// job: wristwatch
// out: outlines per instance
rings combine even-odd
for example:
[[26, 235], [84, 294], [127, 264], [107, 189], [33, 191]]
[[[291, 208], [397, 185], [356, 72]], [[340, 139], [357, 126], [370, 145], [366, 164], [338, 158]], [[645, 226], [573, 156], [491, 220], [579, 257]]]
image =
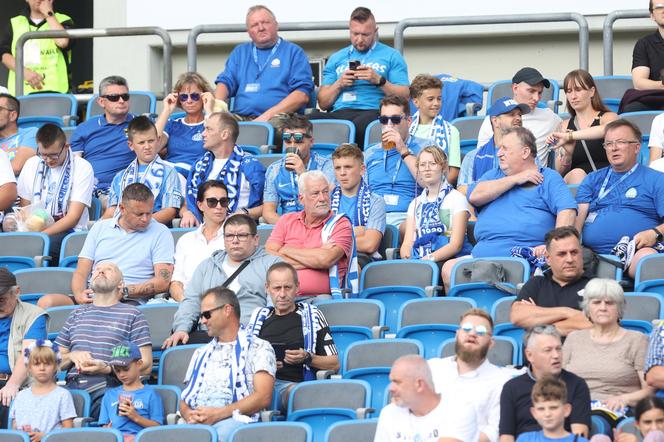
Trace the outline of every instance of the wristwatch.
[[381, 87], [385, 85], [387, 81], [385, 77], [383, 76], [382, 75], [379, 81], [376, 86], [379, 87]]
[[656, 237], [656, 242], [663, 242], [664, 240], [664, 234], [661, 232], [656, 228], [652, 228], [652, 230], [656, 232], [657, 236]]
[[47, 14], [47, 16], [51, 17], [54, 16], [54, 12], [53, 11], [49, 11]]
[[310, 366], [312, 361], [312, 355], [310, 352], [306, 352], [307, 354], [307, 355], [302, 363], [308, 366]]
[[122, 292], [122, 299], [125, 300], [129, 299], [129, 291], [128, 287], [123, 287]]
[[401, 154], [402, 161], [403, 160], [409, 156], [413, 155], [411, 151], [409, 150], [408, 149], [405, 153]]

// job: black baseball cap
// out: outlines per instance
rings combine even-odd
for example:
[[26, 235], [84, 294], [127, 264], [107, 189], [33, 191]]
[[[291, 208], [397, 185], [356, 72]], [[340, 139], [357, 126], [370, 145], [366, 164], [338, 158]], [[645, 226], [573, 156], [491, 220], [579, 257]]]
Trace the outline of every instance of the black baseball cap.
[[0, 295], [5, 294], [8, 290], [17, 285], [16, 279], [13, 273], [4, 267], [0, 267]]
[[542, 83], [546, 88], [550, 88], [550, 83], [548, 79], [544, 78], [540, 72], [536, 69], [531, 67], [524, 67], [517, 72], [512, 79], [512, 83], [519, 84], [517, 83], [525, 82], [532, 86]]

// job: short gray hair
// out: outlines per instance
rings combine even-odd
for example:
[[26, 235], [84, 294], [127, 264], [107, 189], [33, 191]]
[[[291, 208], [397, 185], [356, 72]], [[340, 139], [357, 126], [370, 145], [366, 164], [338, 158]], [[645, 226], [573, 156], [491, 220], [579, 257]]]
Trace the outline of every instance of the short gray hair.
[[589, 318], [590, 316], [589, 306], [592, 301], [596, 299], [606, 300], [614, 302], [617, 306], [619, 319], [623, 318], [626, 301], [623, 289], [617, 281], [611, 279], [595, 278], [587, 283], [584, 289], [581, 307], [585, 315]]
[[114, 76], [109, 76], [103, 79], [102, 80], [99, 85], [99, 96], [104, 95], [107, 87], [113, 85], [123, 86], [128, 88], [128, 84], [126, 79], [122, 76], [112, 75]]
[[531, 156], [536, 159], [537, 155], [537, 148], [536, 139], [532, 132], [528, 129], [524, 127], [519, 126], [516, 126], [503, 130], [502, 135], [504, 137], [510, 134], [515, 134], [518, 138], [521, 144], [529, 148]]
[[435, 387], [431, 370], [429, 364], [422, 356], [415, 354], [410, 354], [399, 357], [393, 364], [393, 368], [397, 364], [408, 364], [409, 370], [408, 372], [412, 379], [422, 379], [429, 389], [435, 391]]
[[303, 173], [298, 177], [298, 191], [300, 195], [304, 194], [306, 187], [306, 180], [324, 180], [329, 186], [329, 181], [323, 172], [319, 170], [311, 170]]
[[276, 24], [277, 20], [275, 15], [267, 6], [258, 4], [260, 5], [255, 5], [248, 8], [245, 21], [248, 22], [249, 17], [254, 13], [263, 10], [269, 13]]
[[527, 348], [531, 348], [535, 337], [541, 335], [547, 335], [556, 337], [559, 340], [561, 340], [561, 336], [557, 329], [552, 325], [548, 324], [546, 325], [538, 325], [531, 328], [527, 330], [523, 338], [523, 345]]

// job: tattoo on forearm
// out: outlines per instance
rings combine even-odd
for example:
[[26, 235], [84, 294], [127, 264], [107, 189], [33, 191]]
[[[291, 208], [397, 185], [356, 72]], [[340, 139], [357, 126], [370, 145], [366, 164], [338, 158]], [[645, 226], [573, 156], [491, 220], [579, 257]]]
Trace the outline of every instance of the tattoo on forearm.
[[171, 272], [167, 269], [161, 269], [159, 273], [162, 279], [166, 281], [169, 281], [171, 278]]

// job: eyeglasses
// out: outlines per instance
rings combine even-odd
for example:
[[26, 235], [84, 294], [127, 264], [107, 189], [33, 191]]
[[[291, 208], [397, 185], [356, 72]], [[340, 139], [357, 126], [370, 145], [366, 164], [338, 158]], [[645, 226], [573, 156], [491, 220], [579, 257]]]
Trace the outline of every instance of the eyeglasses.
[[57, 153], [45, 154], [43, 153], [38, 150], [37, 152], [37, 156], [43, 160], [47, 160], [48, 159], [53, 160], [57, 160], [60, 156], [64, 150], [67, 144], [63, 144], [63, 145], [59, 152]]
[[186, 102], [189, 98], [193, 101], [199, 101], [201, 97], [201, 93], [194, 93], [188, 94], [184, 93], [180, 93], [178, 97], [180, 102]]
[[438, 163], [436, 162], [421, 162], [423, 163], [418, 163], [418, 168], [423, 169], [435, 169], [438, 165]]
[[130, 100], [130, 94], [128, 93], [125, 93], [121, 94], [112, 94], [102, 95], [102, 98], [104, 98], [112, 102], [117, 102], [121, 99], [126, 102]]
[[209, 310], [204, 311], [200, 313], [200, 317], [205, 319], [208, 320], [210, 319], [213, 312], [217, 310], [223, 309], [226, 305], [230, 305], [226, 303], [216, 307]]
[[382, 115], [379, 117], [379, 121], [381, 125], [387, 125], [390, 121], [393, 125], [397, 125], [401, 123], [401, 122], [405, 117], [405, 115], [401, 115], [383, 116]]
[[205, 199], [208, 208], [214, 208], [218, 206], [219, 205], [223, 208], [228, 208], [230, 199], [226, 197], [219, 198], [219, 199], [211, 197]]
[[486, 326], [480, 324], [480, 325], [473, 326], [473, 324], [469, 322], [467, 322], [462, 324], [460, 328], [464, 331], [464, 332], [469, 333], [474, 330], [477, 335], [481, 337], [484, 336], [488, 335], [488, 331], [486, 327]]
[[232, 234], [228, 233], [230, 234], [224, 234], [224, 239], [230, 241], [237, 240], [241, 242], [247, 241], [249, 237], [255, 236], [253, 234], [249, 233], [244, 233]]
[[613, 141], [603, 142], [603, 146], [606, 150], [611, 149], [615, 147], [621, 149], [626, 147], [632, 144], [640, 144], [640, 142], [636, 140], [617, 140]]
[[284, 132], [283, 134], [282, 132], [282, 140], [285, 142], [291, 142], [292, 139], [295, 143], [299, 143], [303, 142], [304, 138], [309, 138], [308, 134], [302, 133], [288, 133]]
[[5, 110], [9, 112], [11, 112], [15, 111], [15, 109], [11, 109], [3, 106], [0, 106], [0, 110]]

